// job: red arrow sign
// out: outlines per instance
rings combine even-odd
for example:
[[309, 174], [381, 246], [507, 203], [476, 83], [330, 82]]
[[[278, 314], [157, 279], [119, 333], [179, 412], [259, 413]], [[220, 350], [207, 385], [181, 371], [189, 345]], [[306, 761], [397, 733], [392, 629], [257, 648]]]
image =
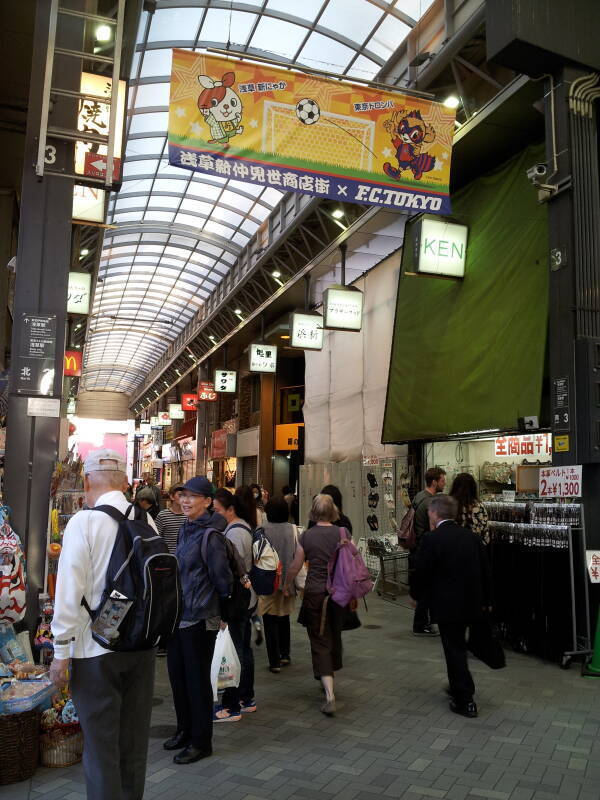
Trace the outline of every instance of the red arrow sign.
[[[105, 178], [107, 165], [107, 156], [94, 153], [88, 151], [85, 155], [84, 170], [84, 175], [91, 177], [96, 177]], [[121, 162], [121, 158], [114, 158], [113, 163], [113, 181], [120, 179]]]

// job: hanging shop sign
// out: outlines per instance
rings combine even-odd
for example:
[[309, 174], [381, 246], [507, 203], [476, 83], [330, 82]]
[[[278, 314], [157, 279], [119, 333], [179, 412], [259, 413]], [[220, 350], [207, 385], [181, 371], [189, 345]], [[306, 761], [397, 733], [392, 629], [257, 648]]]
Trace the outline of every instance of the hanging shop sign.
[[[81, 72], [80, 93], [92, 96], [81, 100], [78, 115], [78, 130], [87, 134], [108, 136], [110, 127], [110, 106], [112, 90], [112, 79], [104, 75]], [[95, 178], [105, 178], [108, 152], [107, 144], [92, 143], [81, 140], [75, 143], [75, 172], [79, 175]], [[115, 122], [113, 152], [113, 183], [118, 183], [120, 178], [126, 90], [126, 82], [121, 80], [118, 84], [116, 121]]]
[[158, 426], [168, 426], [171, 422], [171, 418], [168, 411], [160, 411], [157, 416], [158, 416]]
[[323, 304], [324, 312], [323, 325], [324, 329], [355, 331], [360, 331], [362, 326], [363, 297], [362, 292], [354, 287], [330, 286], [323, 294]]
[[217, 393], [235, 393], [237, 388], [237, 372], [232, 370], [216, 369], [214, 373], [214, 388]]
[[179, 419], [184, 419], [184, 412], [182, 408], [181, 404], [169, 404], [169, 415], [172, 420]]
[[582, 466], [579, 465], [575, 466], [551, 467], [541, 467], [539, 473], [539, 497], [562, 497], [572, 498], [577, 497], [581, 497], [582, 489]]
[[70, 376], [77, 377], [81, 376], [82, 366], [82, 355], [81, 351], [75, 350], [65, 351], [64, 362], [64, 376]]
[[277, 363], [277, 347], [272, 345], [258, 344], [250, 344], [249, 368], [251, 372], [271, 373], [276, 373]]
[[76, 184], [74, 187], [73, 198], [72, 217], [77, 220], [97, 223], [101, 224], [105, 222], [105, 203], [106, 195], [105, 190]]
[[510, 457], [531, 456], [537, 459], [542, 458], [546, 458], [552, 455], [552, 436], [549, 432], [529, 435], [519, 436], [503, 436], [495, 438], [494, 443], [494, 453], [495, 457]]
[[181, 395], [181, 405], [183, 411], [196, 411], [198, 407], [198, 395], [190, 393], [185, 393]]
[[417, 269], [419, 273], [460, 278], [464, 277], [467, 245], [468, 226], [452, 223], [440, 218], [433, 218], [423, 217], [415, 228], [415, 245]]
[[299, 423], [297, 424], [282, 424], [276, 425], [276, 436], [275, 449], [279, 451], [281, 450], [288, 451], [298, 451], [299, 429], [300, 427], [304, 427], [303, 423]]
[[68, 282], [67, 313], [82, 314], [88, 314], [90, 305], [90, 295], [91, 277], [90, 273], [74, 272], [70, 272]]
[[152, 416], [150, 422], [151, 428], [154, 428], [159, 426], [159, 421], [158, 416]]
[[211, 381], [199, 381], [198, 386], [198, 399], [201, 401], [206, 401], [213, 402], [217, 400], [217, 395], [215, 391], [215, 384]]
[[586, 558], [588, 573], [591, 583], [600, 583], [600, 551], [594, 550], [586, 550]]
[[322, 350], [323, 344], [323, 317], [319, 314], [313, 314], [305, 312], [293, 312], [290, 316], [290, 327], [291, 339], [290, 343], [292, 347], [303, 349], [318, 350]]
[[20, 394], [43, 395], [51, 395], [53, 390], [55, 367], [57, 324], [57, 315], [40, 315], [21, 312], [22, 329], [22, 336], [15, 370], [16, 380], [16, 391]]
[[141, 434], [146, 435], [151, 435], [152, 431], [152, 426], [150, 422], [142, 422], [141, 424], [140, 422], [139, 430]]
[[220, 429], [212, 432], [211, 439], [211, 459], [223, 459], [227, 457], [227, 431]]
[[289, 191], [376, 206], [446, 214], [450, 212], [449, 183], [455, 112], [430, 100], [291, 71], [265, 65], [177, 49], [173, 51], [169, 112], [169, 163], [174, 166]]

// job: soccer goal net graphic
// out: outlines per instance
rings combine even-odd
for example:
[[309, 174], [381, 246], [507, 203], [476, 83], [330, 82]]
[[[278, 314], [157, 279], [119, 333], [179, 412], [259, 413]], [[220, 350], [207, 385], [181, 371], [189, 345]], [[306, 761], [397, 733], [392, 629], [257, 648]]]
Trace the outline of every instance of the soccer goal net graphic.
[[375, 121], [337, 114], [321, 110], [319, 121], [311, 125], [303, 124], [297, 117], [295, 105], [264, 101], [262, 151], [307, 161], [321, 161], [338, 165], [342, 167], [372, 171], [375, 130]]

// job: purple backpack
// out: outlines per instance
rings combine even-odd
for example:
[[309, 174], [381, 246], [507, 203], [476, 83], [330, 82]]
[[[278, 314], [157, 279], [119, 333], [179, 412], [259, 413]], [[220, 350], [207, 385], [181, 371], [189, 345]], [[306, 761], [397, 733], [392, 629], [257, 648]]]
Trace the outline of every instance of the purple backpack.
[[351, 600], [358, 600], [372, 591], [374, 585], [369, 572], [361, 555], [348, 536], [345, 528], [340, 528], [340, 540], [328, 564], [328, 571], [327, 590], [333, 601], [343, 607], [347, 606]]

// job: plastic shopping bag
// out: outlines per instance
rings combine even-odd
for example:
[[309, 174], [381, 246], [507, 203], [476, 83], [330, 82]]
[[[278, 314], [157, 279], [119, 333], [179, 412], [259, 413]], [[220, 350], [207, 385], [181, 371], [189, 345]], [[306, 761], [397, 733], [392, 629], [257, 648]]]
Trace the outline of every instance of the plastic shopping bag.
[[241, 670], [240, 662], [232, 639], [228, 627], [223, 630], [220, 630], [217, 636], [214, 653], [211, 666], [211, 681], [213, 689], [213, 700], [218, 701], [218, 691], [230, 687], [235, 687], [239, 686]]

